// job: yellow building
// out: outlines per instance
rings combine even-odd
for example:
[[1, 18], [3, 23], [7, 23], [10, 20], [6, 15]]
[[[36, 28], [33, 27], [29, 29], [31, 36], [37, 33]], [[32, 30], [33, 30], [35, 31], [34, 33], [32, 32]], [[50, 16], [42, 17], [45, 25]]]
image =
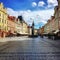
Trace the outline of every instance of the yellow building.
[[0, 3], [0, 37], [5, 37], [7, 34], [8, 29], [7, 28], [7, 12], [5, 7], [4, 9], [3, 3]]
[[22, 32], [22, 26], [19, 19], [17, 17], [15, 20], [15, 32], [19, 34], [23, 33]]
[[28, 35], [28, 24], [24, 21], [22, 22], [23, 24], [22, 30], [24, 35]]
[[28, 26], [28, 35], [32, 35], [32, 26]]
[[38, 33], [38, 29], [34, 29], [34, 35], [37, 35]]

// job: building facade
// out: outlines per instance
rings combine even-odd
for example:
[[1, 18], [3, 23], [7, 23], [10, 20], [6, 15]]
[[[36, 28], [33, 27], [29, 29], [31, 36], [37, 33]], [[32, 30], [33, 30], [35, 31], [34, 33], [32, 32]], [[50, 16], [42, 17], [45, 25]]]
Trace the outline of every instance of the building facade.
[[40, 35], [44, 33], [44, 26], [40, 28], [39, 29], [39, 33]]
[[55, 30], [58, 30], [58, 15], [59, 17], [58, 12], [59, 14], [58, 10], [58, 6], [56, 6], [54, 10], [55, 10], [54, 14], [55, 18]]
[[28, 35], [32, 35], [32, 26], [28, 26]]
[[13, 16], [8, 16], [8, 35], [14, 35], [15, 31], [15, 17]]
[[38, 35], [38, 29], [34, 29], [34, 35]]
[[50, 18], [44, 26], [44, 33], [48, 34], [50, 31], [51, 26], [50, 23]]
[[7, 22], [7, 15], [8, 17], [6, 8], [4, 8], [3, 3], [0, 3], [0, 37], [5, 37], [7, 35], [8, 29], [7, 24], [8, 20]]
[[55, 31], [55, 17], [53, 16], [51, 16], [51, 23], [50, 21], [51, 28], [51, 32]]
[[22, 22], [23, 26], [23, 30], [22, 28], [23, 34], [28, 35], [28, 24], [24, 21]]
[[22, 25], [19, 19], [17, 18], [16, 17], [15, 24], [15, 32], [18, 34], [22, 34]]
[[18, 16], [18, 18], [20, 22], [20, 29], [21, 35], [28, 35], [28, 24], [24, 21], [22, 16]]
[[56, 17], [52, 16], [51, 17], [44, 26], [44, 33], [49, 34], [47, 33], [51, 33], [56, 30], [54, 29], [56, 28], [55, 25], [55, 18]]

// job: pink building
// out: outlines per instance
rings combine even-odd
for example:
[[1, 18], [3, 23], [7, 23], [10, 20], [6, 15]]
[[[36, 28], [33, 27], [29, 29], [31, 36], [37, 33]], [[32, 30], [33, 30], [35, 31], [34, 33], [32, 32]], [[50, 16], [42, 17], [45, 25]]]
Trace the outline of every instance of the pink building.
[[15, 30], [15, 17], [13, 16], [8, 16], [8, 35], [14, 34]]

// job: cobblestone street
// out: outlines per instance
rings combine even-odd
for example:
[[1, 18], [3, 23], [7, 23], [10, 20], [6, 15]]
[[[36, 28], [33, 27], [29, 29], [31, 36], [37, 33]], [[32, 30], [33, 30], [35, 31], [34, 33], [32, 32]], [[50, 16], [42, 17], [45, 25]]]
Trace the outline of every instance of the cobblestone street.
[[[36, 37], [38, 38], [33, 38], [23, 37], [25, 38], [21, 37], [14, 37], [16, 38], [10, 37], [12, 38], [5, 38], [5, 41], [7, 42], [0, 42], [1, 46], [0, 44], [0, 60], [60, 60], [60, 41], [58, 40], [51, 40], [45, 37], [44, 38]], [[12, 41], [7, 40], [9, 39]], [[3, 38], [3, 40], [4, 40], [4, 39]]]

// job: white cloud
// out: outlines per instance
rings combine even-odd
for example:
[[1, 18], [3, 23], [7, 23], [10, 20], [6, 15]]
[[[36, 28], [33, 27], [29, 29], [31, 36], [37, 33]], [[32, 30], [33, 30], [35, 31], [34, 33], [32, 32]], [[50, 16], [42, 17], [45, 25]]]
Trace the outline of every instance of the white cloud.
[[31, 12], [31, 10], [27, 10], [27, 12]]
[[8, 8], [7, 7], [7, 12], [9, 15], [16, 16], [17, 18], [18, 12], [13, 10], [14, 9]]
[[31, 25], [31, 24], [33, 21], [33, 19], [36, 25], [42, 22], [43, 23], [45, 24], [47, 21], [51, 16], [52, 14], [53, 16], [54, 10], [54, 9], [41, 10], [37, 11], [25, 10], [27, 11], [14, 11], [13, 9], [9, 8], [7, 8], [7, 13], [10, 15], [18, 17], [16, 16], [21, 15], [22, 15], [24, 19], [27, 23]]
[[48, 6], [49, 7], [53, 7], [57, 5], [58, 5], [57, 0], [47, 0]]
[[38, 6], [44, 7], [43, 6], [45, 5], [44, 1], [39, 1]]
[[37, 3], [36, 2], [32, 2], [32, 6], [35, 7], [37, 6]]

